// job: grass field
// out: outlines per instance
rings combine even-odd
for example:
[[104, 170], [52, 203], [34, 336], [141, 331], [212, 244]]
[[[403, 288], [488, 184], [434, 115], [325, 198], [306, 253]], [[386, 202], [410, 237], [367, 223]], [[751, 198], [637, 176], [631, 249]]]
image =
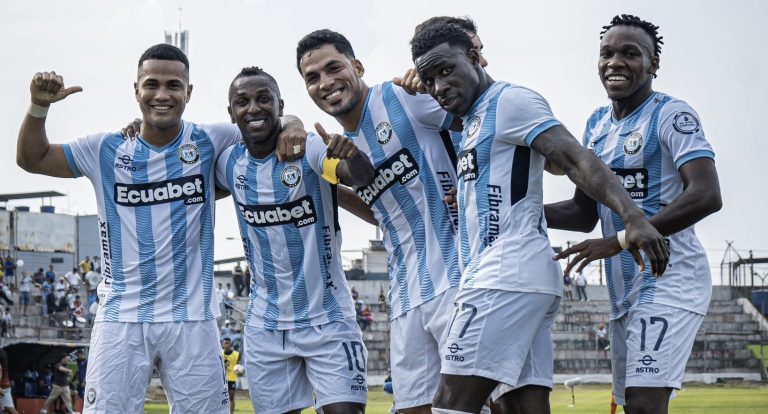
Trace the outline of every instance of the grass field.
[[[703, 386], [685, 386], [670, 404], [670, 414], [761, 414], [768, 413], [768, 387], [761, 385], [743, 385]], [[570, 392], [561, 385], [557, 385], [551, 396], [552, 414], [586, 414], [609, 413], [610, 387], [606, 385], [588, 385], [575, 387], [576, 407], [568, 407], [571, 397]], [[386, 394], [379, 388], [371, 388], [366, 414], [387, 414], [391, 404], [391, 396]], [[235, 413], [254, 413], [250, 401], [242, 394], [243, 399], [238, 395]], [[148, 404], [145, 408], [145, 413], [155, 414], [168, 413], [168, 406], [164, 404]], [[314, 410], [308, 409], [302, 413], [314, 414]], [[621, 407], [617, 412], [622, 412]]]

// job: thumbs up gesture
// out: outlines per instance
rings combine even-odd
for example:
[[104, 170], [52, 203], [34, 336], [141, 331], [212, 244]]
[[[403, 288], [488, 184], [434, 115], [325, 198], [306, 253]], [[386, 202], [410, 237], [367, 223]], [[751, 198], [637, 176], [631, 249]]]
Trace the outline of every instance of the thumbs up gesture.
[[336, 158], [342, 160], [354, 158], [358, 153], [358, 149], [352, 140], [342, 135], [331, 133], [327, 133], [320, 123], [316, 122], [314, 125], [317, 132], [321, 137], [328, 148], [327, 153], [327, 158]]
[[61, 100], [74, 93], [81, 92], [83, 89], [79, 86], [65, 87], [63, 77], [53, 72], [39, 72], [34, 75], [30, 85], [31, 100], [34, 104], [45, 107], [49, 106], [50, 104]]

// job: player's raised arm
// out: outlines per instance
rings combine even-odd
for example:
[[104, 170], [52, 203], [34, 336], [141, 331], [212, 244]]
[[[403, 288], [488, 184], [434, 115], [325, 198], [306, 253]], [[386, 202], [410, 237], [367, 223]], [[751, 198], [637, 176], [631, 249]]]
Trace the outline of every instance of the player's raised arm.
[[644, 268], [644, 263], [638, 251], [643, 250], [649, 260], [653, 272], [656, 276], [663, 274], [669, 259], [669, 251], [663, 237], [648, 221], [643, 213], [635, 204], [607, 166], [592, 153], [581, 146], [563, 126], [554, 126], [541, 133], [531, 144], [532, 148], [546, 157], [552, 164], [566, 173], [570, 179], [590, 197], [604, 204], [617, 213], [623, 220], [626, 226], [626, 241], [638, 265]]
[[45, 122], [48, 110], [51, 104], [61, 100], [74, 93], [83, 91], [80, 86], [65, 87], [63, 77], [53, 72], [41, 72], [34, 75], [30, 85], [31, 103], [20, 128], [17, 143], [17, 164], [27, 172], [59, 177], [73, 177], [73, 174], [67, 162], [61, 145], [49, 143], [45, 128]]
[[348, 185], [366, 185], [370, 184], [374, 177], [374, 170], [367, 156], [359, 151], [358, 148], [351, 139], [338, 134], [330, 134], [326, 132], [320, 123], [315, 123], [316, 130], [328, 147], [327, 152], [327, 158], [340, 160], [336, 167], [335, 173], [341, 183]]

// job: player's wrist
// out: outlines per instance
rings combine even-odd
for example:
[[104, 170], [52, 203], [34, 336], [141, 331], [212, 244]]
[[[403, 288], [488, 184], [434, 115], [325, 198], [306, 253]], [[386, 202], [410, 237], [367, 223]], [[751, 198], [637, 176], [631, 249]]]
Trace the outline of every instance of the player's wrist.
[[33, 101], [31, 101], [27, 111], [28, 115], [29, 115], [35, 118], [46, 118], [50, 105], [51, 104], [42, 105]]
[[624, 230], [617, 232], [616, 237], [618, 242], [621, 247], [622, 250], [626, 250], [629, 246], [629, 245], [626, 239], [626, 232], [627, 231]]

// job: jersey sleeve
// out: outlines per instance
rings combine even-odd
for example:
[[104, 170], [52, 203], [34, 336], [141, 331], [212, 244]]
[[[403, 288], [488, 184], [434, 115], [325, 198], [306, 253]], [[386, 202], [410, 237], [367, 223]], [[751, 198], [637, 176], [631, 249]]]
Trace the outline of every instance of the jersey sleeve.
[[328, 182], [332, 184], [338, 184], [339, 180], [336, 174], [336, 168], [341, 160], [335, 159], [327, 158], [327, 147], [320, 136], [310, 131], [307, 136], [306, 147], [306, 156], [312, 170]]
[[499, 98], [496, 124], [497, 130], [495, 138], [514, 145], [529, 146], [537, 136], [551, 127], [562, 124], [554, 116], [547, 101], [539, 94], [529, 89], [521, 87], [512, 87], [503, 92]]
[[240, 132], [236, 124], [228, 123], [218, 123], [214, 124], [199, 125], [210, 137], [215, 149], [216, 157], [219, 157], [222, 152], [229, 147], [241, 141], [242, 137]]
[[85, 176], [90, 178], [100, 173], [100, 168], [99, 164], [101, 144], [108, 135], [104, 133], [99, 133], [86, 136], [69, 143], [62, 145], [65, 157], [71, 171], [75, 178]]
[[220, 188], [226, 190], [231, 191], [227, 177], [228, 177], [227, 166], [233, 150], [235, 147], [234, 145], [225, 149], [221, 154], [216, 161], [215, 181], [215, 185]]
[[430, 95], [418, 93], [415, 95], [410, 95], [402, 88], [396, 85], [392, 85], [394, 91], [401, 103], [416, 124], [428, 129], [441, 129], [448, 130], [454, 118], [441, 108], [440, 106]]
[[663, 108], [659, 118], [658, 135], [664, 149], [668, 151], [678, 169], [687, 162], [702, 157], [714, 159], [714, 152], [710, 144], [706, 139], [698, 114], [686, 103], [675, 99]]

